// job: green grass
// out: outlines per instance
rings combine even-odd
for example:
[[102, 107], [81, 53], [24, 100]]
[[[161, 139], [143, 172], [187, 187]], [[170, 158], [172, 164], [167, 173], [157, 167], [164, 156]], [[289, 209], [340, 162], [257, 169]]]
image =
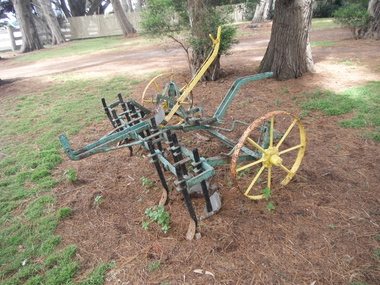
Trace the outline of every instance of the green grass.
[[311, 46], [314, 47], [327, 47], [337, 45], [339, 45], [339, 43], [332, 41], [319, 41], [317, 42], [311, 42]]
[[[76, 75], [65, 75], [55, 76], [55, 83], [40, 93], [31, 93], [12, 98], [0, 99], [0, 265], [0, 276], [1, 284], [73, 284], [73, 278], [80, 268], [78, 261], [74, 258], [76, 249], [74, 245], [66, 247], [60, 251], [57, 247], [61, 241], [60, 237], [54, 235], [54, 231], [60, 221], [70, 216], [72, 212], [70, 208], [54, 210], [55, 197], [52, 188], [59, 182], [50, 175], [52, 170], [63, 161], [58, 135], [65, 133], [72, 135], [78, 132], [86, 126], [104, 120], [100, 99], [104, 97], [109, 102], [113, 102], [120, 91], [126, 99], [130, 96], [130, 91], [134, 84], [140, 82], [127, 75], [108, 78], [87, 78]], [[104, 273], [110, 265], [101, 265], [80, 284], [102, 284]], [[61, 180], [68, 180], [63, 173]]]
[[143, 38], [132, 38], [124, 41], [122, 36], [110, 36], [112, 37], [97, 38], [82, 40], [76, 40], [68, 42], [62, 45], [50, 47], [52, 46], [45, 47], [45, 49], [24, 55], [16, 60], [16, 62], [32, 62], [45, 60], [55, 58], [61, 58], [70, 56], [75, 55], [75, 56], [88, 54], [91, 53], [101, 53], [108, 52], [112, 50], [124, 50], [129, 49], [138, 45], [145, 45], [151, 43], [151, 40]]
[[349, 113], [353, 114], [349, 119], [341, 120], [339, 122], [339, 126], [346, 128], [367, 130], [363, 134], [363, 136], [370, 138], [377, 142], [380, 142], [380, 81], [373, 81], [366, 85], [348, 89], [338, 94], [328, 91], [323, 91], [319, 90], [311, 94], [307, 94], [304, 100], [301, 100], [300, 104], [303, 109], [310, 110], [321, 111], [327, 115], [339, 115]]
[[312, 23], [311, 28], [312, 30], [323, 29], [334, 28], [341, 27], [336, 23], [334, 23], [333, 18], [314, 18], [313, 20], [312, 18]]

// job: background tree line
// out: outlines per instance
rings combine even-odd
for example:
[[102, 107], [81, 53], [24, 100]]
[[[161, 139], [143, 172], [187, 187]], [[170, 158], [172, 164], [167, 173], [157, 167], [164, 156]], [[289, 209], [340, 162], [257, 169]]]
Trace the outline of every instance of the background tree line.
[[204, 76], [204, 80], [217, 80], [220, 76], [220, 56], [228, 53], [232, 46], [237, 43], [236, 36], [236, 27], [229, 25], [228, 9], [220, 9], [220, 5], [231, 4], [244, 4], [248, 12], [251, 7], [252, 15], [252, 22], [261, 22], [273, 19], [271, 39], [264, 57], [259, 68], [260, 72], [272, 71], [277, 79], [283, 80], [301, 76], [306, 72], [313, 71], [313, 62], [309, 40], [309, 32], [312, 15], [323, 17], [334, 16], [337, 22], [351, 29], [356, 38], [374, 37], [379, 40], [380, 20], [380, 0], [333, 0], [314, 1], [310, 0], [247, 0], [243, 1], [223, 0], [133, 0], [78, 0], [2, 0], [0, 4], [0, 18], [11, 12], [15, 13], [20, 26], [23, 42], [20, 52], [25, 52], [42, 49], [43, 46], [38, 36], [37, 29], [44, 28], [50, 32], [52, 40], [52, 46], [66, 41], [60, 29], [60, 19], [83, 15], [104, 14], [107, 7], [111, 4], [124, 35], [132, 35], [137, 32], [128, 20], [124, 11], [133, 11], [137, 9], [142, 9], [142, 26], [145, 34], [152, 37], [168, 36], [180, 44], [186, 52], [191, 72], [193, 75], [206, 58], [212, 46], [208, 34], [215, 34], [217, 27], [223, 25], [222, 43], [218, 57]]

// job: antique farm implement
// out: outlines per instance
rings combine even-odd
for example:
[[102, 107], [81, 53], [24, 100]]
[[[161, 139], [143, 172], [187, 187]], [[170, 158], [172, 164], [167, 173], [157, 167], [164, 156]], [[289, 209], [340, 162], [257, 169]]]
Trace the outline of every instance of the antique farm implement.
[[[181, 85], [174, 82], [174, 78], [184, 79], [173, 74], [166, 74], [156, 77], [150, 82], [145, 90], [140, 103], [129, 99], [125, 101], [120, 93], [117, 101], [109, 104], [102, 98], [103, 108], [113, 127], [112, 131], [97, 141], [77, 150], [73, 150], [65, 134], [60, 136], [61, 145], [71, 160], [79, 160], [98, 153], [129, 147], [131, 154], [134, 146], [139, 145], [150, 151], [151, 161], [155, 166], [160, 180], [164, 189], [160, 202], [165, 205], [169, 196], [169, 187], [165, 178], [169, 171], [176, 176], [176, 189], [182, 193], [191, 218], [187, 237], [191, 238], [197, 229], [198, 221], [189, 193], [195, 188], [202, 192], [206, 206], [200, 218], [206, 218], [218, 211], [221, 206], [220, 195], [216, 192], [210, 196], [210, 186], [209, 179], [216, 174], [215, 166], [231, 164], [231, 173], [236, 185], [244, 195], [253, 200], [261, 199], [270, 188], [272, 183], [279, 183], [286, 185], [292, 178], [299, 167], [305, 151], [306, 143], [305, 131], [299, 119], [294, 115], [284, 111], [275, 111], [258, 118], [249, 124], [241, 121], [234, 121], [229, 129], [218, 126], [225, 123], [222, 118], [242, 84], [253, 81], [273, 77], [271, 72], [239, 78], [233, 84], [212, 117], [205, 117], [203, 108], [193, 106], [192, 90], [216, 57], [219, 49], [221, 29], [219, 27], [216, 40], [210, 35], [213, 45], [213, 49], [208, 58], [190, 82], [184, 81]], [[189, 150], [181, 145], [176, 135], [176, 131], [187, 132], [197, 130], [202, 131], [221, 141], [230, 149], [229, 153], [220, 154], [217, 156], [205, 158], [200, 156], [198, 149]], [[238, 124], [248, 125], [239, 140], [230, 139], [222, 133], [235, 131]], [[168, 82], [162, 87], [157, 80], [165, 76], [169, 78]], [[150, 94], [149, 89], [155, 90]]]

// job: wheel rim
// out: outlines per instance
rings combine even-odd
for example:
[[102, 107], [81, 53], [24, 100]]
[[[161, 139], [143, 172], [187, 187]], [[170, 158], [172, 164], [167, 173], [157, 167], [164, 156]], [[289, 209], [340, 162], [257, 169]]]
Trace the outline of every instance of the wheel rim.
[[[176, 83], [178, 87], [181, 92], [188, 86], [188, 81], [182, 76], [178, 74], [174, 73], [163, 73], [153, 78], [147, 85], [144, 90], [142, 97], [141, 102], [143, 106], [149, 108], [154, 109], [157, 103], [156, 96], [158, 94], [162, 94], [166, 84], [172, 81]], [[163, 106], [166, 112], [169, 111], [169, 106], [166, 100]], [[192, 107], [192, 94], [190, 94], [188, 98], [188, 104]]]
[[[271, 189], [272, 181], [278, 182], [277, 178], [281, 178], [280, 184], [287, 185], [297, 171], [303, 158], [306, 146], [306, 134], [303, 126], [299, 119], [294, 115], [290, 113], [282, 111], [275, 111], [267, 114], [254, 121], [245, 131], [236, 145], [232, 156], [231, 171], [236, 184], [242, 193], [250, 199], [255, 200], [264, 198], [263, 188]], [[244, 162], [238, 162], [239, 158], [243, 153], [253, 154], [257, 160]]]

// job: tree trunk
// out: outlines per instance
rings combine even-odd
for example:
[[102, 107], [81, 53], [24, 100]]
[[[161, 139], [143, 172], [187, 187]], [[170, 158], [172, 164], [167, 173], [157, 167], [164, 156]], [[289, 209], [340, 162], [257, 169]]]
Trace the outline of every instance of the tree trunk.
[[125, 12], [132, 12], [134, 11], [133, 7], [132, 2], [131, 0], [120, 0], [121, 4], [122, 7]]
[[142, 5], [141, 0], [136, 0], [135, 3], [135, 9], [136, 11], [141, 9], [142, 7]]
[[[192, 37], [202, 42], [202, 38], [206, 42], [210, 42], [209, 34], [205, 32], [204, 26], [206, 26], [205, 21], [207, 21], [207, 7], [203, 0], [188, 0], [188, 6], [190, 17], [190, 22]], [[195, 50], [192, 50], [192, 54], [190, 62], [191, 66], [191, 72], [193, 76], [200, 68], [207, 58], [210, 51], [206, 44], [197, 46], [199, 47]], [[207, 70], [201, 80], [212, 81], [217, 80], [220, 76], [220, 56], [217, 56], [214, 61]]]
[[285, 80], [302, 76], [305, 72], [314, 72], [314, 65], [311, 53], [311, 49], [309, 39], [309, 32], [312, 16], [312, 0], [277, 0], [275, 8], [270, 42], [260, 66], [259, 71], [262, 72], [274, 71], [274, 77], [279, 80]]
[[128, 0], [129, 11], [132, 12], [134, 11], [133, 7], [132, 2], [131, 0]]
[[59, 3], [60, 3], [59, 7], [61, 8], [64, 13], [67, 19], [68, 18], [72, 16], [68, 8], [67, 9], [66, 1], [64, 0], [60, 0]]
[[53, 45], [57, 45], [65, 42], [66, 41], [64, 36], [61, 31], [58, 21], [51, 6], [51, 1], [49, 0], [38, 0], [36, 1], [39, 5], [39, 13], [41, 13], [45, 19], [47, 23], [47, 25], [51, 33], [51, 44]]
[[36, 50], [43, 49], [43, 45], [42, 45], [40, 40], [38, 34], [33, 18], [30, 1], [28, 0], [13, 0], [15, 10], [17, 19], [18, 20], [22, 36], [22, 44], [20, 52], [23, 53]]
[[86, 0], [68, 0], [69, 5], [72, 17], [85, 16], [86, 14]]
[[87, 12], [86, 15], [88, 15], [101, 14], [100, 12], [99, 14], [101, 7], [102, 9], [102, 2], [104, 1], [100, 0], [93, 0], [90, 8]]
[[271, 7], [273, 3], [273, 0], [260, 0], [256, 7], [254, 16], [251, 22], [252, 23], [258, 23], [268, 21], [270, 18], [270, 13]]
[[372, 37], [377, 40], [379, 40], [380, 38], [380, 0], [370, 0], [369, 3], [368, 7], [368, 11], [372, 17], [371, 25], [370, 26], [368, 31], [365, 36], [367, 38]]
[[111, 0], [111, 3], [113, 7], [116, 17], [121, 28], [124, 36], [128, 36], [129, 34], [133, 34], [137, 32], [128, 20], [125, 13], [122, 8], [121, 4], [119, 0]]

